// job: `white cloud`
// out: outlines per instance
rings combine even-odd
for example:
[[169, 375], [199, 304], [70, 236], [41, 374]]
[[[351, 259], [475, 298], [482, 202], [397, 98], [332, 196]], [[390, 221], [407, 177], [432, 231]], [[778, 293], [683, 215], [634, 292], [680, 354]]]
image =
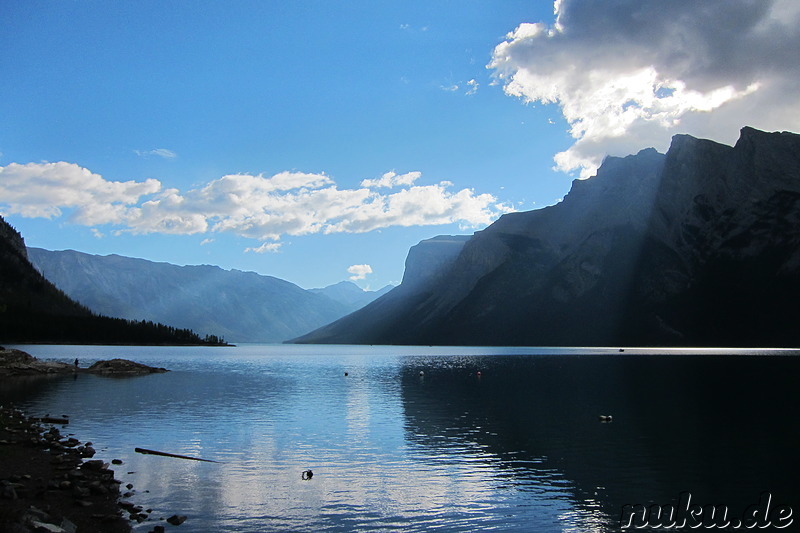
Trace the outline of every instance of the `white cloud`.
[[404, 23], [399, 26], [400, 30], [408, 32], [414, 32], [418, 31], [423, 32], [427, 32], [429, 28], [426, 26], [416, 27], [411, 25], [407, 23]]
[[376, 180], [366, 179], [362, 180], [361, 187], [372, 188], [378, 188], [382, 187], [391, 188], [398, 186], [411, 185], [418, 179], [421, 177], [421, 172], [415, 171], [399, 175], [393, 170], [382, 175], [382, 177]]
[[[10, 164], [0, 168], [0, 204], [7, 213], [31, 217], [55, 218], [62, 215], [64, 209], [70, 209], [69, 219], [75, 223], [90, 226], [113, 225], [113, 232], [183, 234], [226, 232], [249, 238], [272, 242], [247, 250], [260, 253], [279, 250], [276, 242], [284, 235], [301, 235], [319, 233], [359, 233], [392, 226], [438, 225], [456, 223], [464, 227], [488, 225], [500, 215], [513, 210], [489, 194], [477, 194], [469, 189], [451, 192], [452, 182], [442, 182], [436, 185], [413, 185], [421, 176], [420, 172], [397, 173], [389, 171], [377, 180], [365, 180], [358, 189], [339, 189], [333, 180], [325, 174], [283, 172], [270, 176], [242, 174], [227, 175], [185, 192], [172, 188], [163, 189], [159, 180], [114, 182], [77, 165], [63, 162], [49, 163]], [[388, 187], [396, 189], [389, 193], [380, 193], [369, 187]]]
[[352, 274], [349, 279], [353, 281], [365, 279], [367, 275], [373, 273], [371, 266], [367, 264], [359, 264], [355, 265], [352, 265], [347, 269], [348, 273]]
[[168, 149], [162, 148], [156, 148], [158, 149], [146, 150], [147, 151], [133, 150], [138, 156], [142, 157], [157, 156], [166, 159], [172, 159], [177, 157], [177, 154], [173, 151]]
[[440, 85], [440, 89], [447, 92], [458, 92], [462, 89], [464, 89], [464, 95], [474, 95], [477, 91], [479, 87], [479, 84], [475, 79], [471, 79], [465, 82], [450, 83], [446, 85]]
[[7, 206], [5, 212], [29, 217], [52, 218], [62, 216], [62, 210], [68, 208], [74, 209], [70, 219], [83, 225], [116, 224], [124, 223], [141, 197], [157, 193], [161, 187], [159, 180], [149, 179], [143, 182], [128, 181], [124, 182], [109, 181], [71, 162], [11, 164], [0, 168], [0, 204]]
[[800, 46], [800, 9], [794, 0], [673, 0], [622, 0], [615, 2], [595, 2], [587, 0], [559, 0], [554, 3], [556, 22], [552, 25], [523, 23], [496, 47], [489, 67], [503, 84], [506, 93], [529, 102], [558, 103], [576, 143], [554, 157], [559, 170], [581, 169], [583, 178], [592, 174], [605, 155], [626, 155], [649, 145], [665, 150], [673, 133], [687, 133], [728, 143], [735, 140], [741, 127], [747, 124], [764, 130], [800, 129], [800, 101], [796, 97], [800, 84], [800, 64], [795, 57]]
[[257, 247], [249, 247], [245, 249], [245, 253], [252, 252], [261, 254], [269, 252], [271, 253], [275, 253], [279, 252], [282, 245], [282, 243], [271, 242], [267, 242]]
[[216, 240], [212, 238], [207, 238], [205, 239], [204, 239], [200, 242], [200, 246], [204, 246], [212, 243]]

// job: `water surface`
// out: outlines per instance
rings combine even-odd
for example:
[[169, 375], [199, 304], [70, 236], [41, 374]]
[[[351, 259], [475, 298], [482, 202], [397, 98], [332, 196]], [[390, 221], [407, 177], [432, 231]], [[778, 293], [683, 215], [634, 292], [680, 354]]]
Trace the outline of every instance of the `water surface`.
[[[153, 520], [177, 513], [189, 516], [181, 531], [267, 532], [272, 531], [618, 531], [624, 504], [676, 504], [681, 493], [689, 491], [697, 503], [728, 506], [737, 517], [765, 491], [800, 512], [798, 481], [800, 422], [794, 410], [800, 403], [800, 358], [785, 350], [641, 350], [540, 348], [464, 348], [246, 345], [233, 348], [58, 346], [20, 346], [34, 356], [89, 364], [95, 360], [122, 357], [172, 370], [168, 373], [131, 378], [85, 376], [4, 382], [0, 403], [14, 402], [30, 414], [70, 414], [69, 432], [96, 444], [99, 458], [124, 460], [115, 470], [118, 480], [135, 485], [131, 501], [153, 510]], [[196, 462], [134, 453], [135, 446], [215, 460], [220, 463]], [[136, 531], [150, 531], [153, 521], [134, 526]], [[600, 423], [600, 414], [613, 414], [612, 423]], [[307, 468], [315, 472], [311, 481], [300, 478]]]

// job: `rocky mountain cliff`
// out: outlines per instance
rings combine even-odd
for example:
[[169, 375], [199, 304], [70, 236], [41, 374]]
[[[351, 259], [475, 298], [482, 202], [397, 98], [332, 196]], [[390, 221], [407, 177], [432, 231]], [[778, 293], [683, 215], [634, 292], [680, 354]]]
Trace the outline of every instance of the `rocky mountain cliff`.
[[360, 311], [301, 338], [297, 342], [397, 344], [512, 345], [652, 345], [793, 346], [800, 344], [798, 300], [800, 293], [800, 136], [792, 133], [768, 133], [745, 127], [735, 147], [682, 135], [675, 136], [666, 156], [649, 148], [626, 158], [608, 157], [592, 179], [574, 182], [571, 190], [561, 203], [540, 210], [505, 215], [485, 230], [474, 235], [452, 259], [439, 266], [439, 274], [415, 283], [403, 284]]
[[[42, 274], [71, 297], [96, 312], [126, 318], [159, 321], [201, 332], [212, 332], [234, 342], [281, 342], [312, 330], [339, 318], [366, 304], [357, 305], [352, 298], [337, 302], [336, 295], [315, 294], [278, 278], [234, 270], [228, 271], [215, 266], [181, 266], [114, 255], [101, 256], [72, 251], [51, 251], [31, 247], [28, 252], [31, 261]], [[368, 299], [370, 294], [352, 285]]]
[[410, 249], [407, 256], [402, 284], [405, 290], [416, 288], [422, 288], [439, 280], [447, 272], [448, 268], [461, 252], [465, 244], [471, 237], [463, 235], [454, 236], [450, 235], [442, 235], [421, 241]]

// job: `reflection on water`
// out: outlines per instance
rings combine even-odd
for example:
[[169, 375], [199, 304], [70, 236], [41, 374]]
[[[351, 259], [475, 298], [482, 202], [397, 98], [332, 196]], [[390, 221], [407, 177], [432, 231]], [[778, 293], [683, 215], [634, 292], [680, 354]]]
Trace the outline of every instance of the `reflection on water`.
[[[660, 355], [622, 354], [614, 350], [257, 346], [219, 349], [25, 346], [33, 355], [83, 361], [120, 356], [174, 370], [169, 373], [120, 380], [93, 376], [3, 383], [0, 402], [13, 401], [32, 414], [70, 414], [69, 431], [99, 446], [98, 458], [123, 460], [116, 477], [135, 486], [134, 503], [154, 509], [153, 518], [185, 513], [187, 531], [476, 531], [617, 531], [624, 504], [676, 503], [680, 492], [690, 491], [697, 502], [726, 505], [738, 514], [767, 490], [778, 501], [800, 509], [797, 481], [800, 422], [794, 413], [800, 394], [796, 383], [800, 358], [773, 354], [754, 356], [704, 353], [688, 356], [674, 351]], [[222, 461], [214, 464], [135, 454], [135, 446]], [[599, 414], [613, 414], [613, 423], [599, 423]], [[306, 468], [315, 472], [311, 481], [300, 478]], [[135, 526], [137, 531], [149, 531], [153, 522]]]

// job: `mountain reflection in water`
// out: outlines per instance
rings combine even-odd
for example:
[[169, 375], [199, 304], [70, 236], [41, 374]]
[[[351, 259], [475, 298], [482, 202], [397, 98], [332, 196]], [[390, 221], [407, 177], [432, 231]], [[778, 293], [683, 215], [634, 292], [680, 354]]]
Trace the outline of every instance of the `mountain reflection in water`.
[[[116, 476], [136, 489], [131, 501], [154, 510], [153, 518], [185, 513], [190, 531], [471, 531], [493, 528], [500, 531], [618, 531], [623, 504], [676, 504], [680, 493], [689, 491], [696, 503], [726, 505], [737, 517], [766, 490], [779, 502], [800, 510], [797, 482], [800, 423], [792, 412], [800, 397], [797, 381], [800, 358], [790, 355], [732, 355], [705, 350], [691, 356], [673, 351], [653, 354], [584, 349], [456, 348], [245, 345], [237, 348], [21, 347], [38, 357], [80, 358], [83, 365], [100, 358], [123, 357], [172, 369], [171, 373], [121, 380], [90, 376], [2, 385], [0, 404], [12, 401], [32, 414], [71, 414], [70, 432], [99, 446], [98, 457], [123, 459]], [[135, 454], [134, 446], [223, 461], [215, 464]], [[136, 531], [149, 531], [155, 522], [134, 525]], [[614, 415], [611, 423], [600, 422], [598, 415]], [[302, 479], [301, 472], [313, 469], [313, 479]]]

